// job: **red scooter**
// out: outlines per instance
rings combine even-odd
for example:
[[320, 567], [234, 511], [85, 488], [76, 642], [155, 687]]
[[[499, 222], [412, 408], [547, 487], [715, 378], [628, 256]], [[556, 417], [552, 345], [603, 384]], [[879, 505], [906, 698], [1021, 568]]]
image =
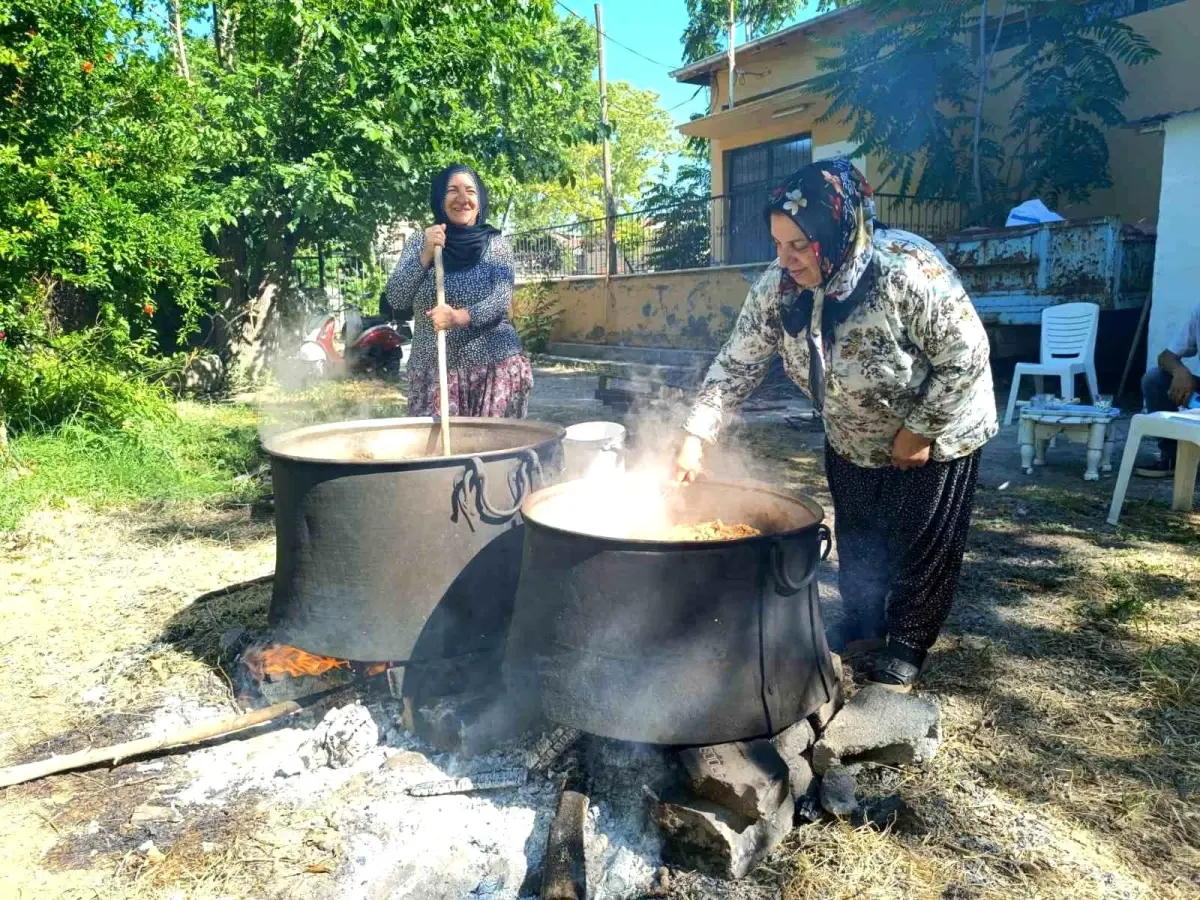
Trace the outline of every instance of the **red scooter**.
[[[325, 312], [309, 320], [297, 357], [310, 367], [312, 374], [320, 378], [356, 374], [376, 375], [385, 378], [398, 376], [405, 356], [405, 345], [411, 343], [412, 331], [410, 325], [397, 323], [387, 316], [364, 318], [357, 306], [350, 305], [343, 309], [344, 321], [338, 342], [337, 315], [333, 312]], [[338, 349], [339, 342], [345, 351]], [[388, 309], [382, 303], [381, 310]]]

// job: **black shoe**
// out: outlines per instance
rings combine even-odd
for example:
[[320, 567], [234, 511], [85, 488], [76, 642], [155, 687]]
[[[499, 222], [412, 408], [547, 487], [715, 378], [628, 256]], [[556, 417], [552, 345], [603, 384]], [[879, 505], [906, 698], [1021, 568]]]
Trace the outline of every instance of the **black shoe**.
[[1137, 477], [1156, 479], [1160, 479], [1173, 477], [1175, 472], [1174, 460], [1167, 460], [1161, 459], [1151, 466], [1140, 466], [1135, 468], [1134, 473]]
[[868, 684], [876, 684], [888, 690], [900, 693], [909, 693], [920, 676], [920, 667], [910, 662], [883, 653], [878, 655], [867, 679]]

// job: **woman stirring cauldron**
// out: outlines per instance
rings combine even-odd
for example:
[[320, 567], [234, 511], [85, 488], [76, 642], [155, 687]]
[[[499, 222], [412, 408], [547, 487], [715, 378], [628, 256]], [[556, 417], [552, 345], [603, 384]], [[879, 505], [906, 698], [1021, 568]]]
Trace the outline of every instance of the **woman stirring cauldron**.
[[[415, 417], [438, 416], [440, 404], [437, 370], [436, 331], [447, 331], [449, 409], [451, 416], [525, 418], [533, 382], [531, 366], [509, 317], [514, 281], [512, 248], [498, 230], [487, 224], [488, 196], [484, 183], [470, 167], [454, 164], [433, 178], [430, 200], [435, 224], [409, 241], [386, 287], [389, 303], [400, 313], [413, 309], [414, 332], [409, 366], [409, 415]], [[442, 247], [447, 307], [437, 307], [434, 267], [434, 247]]]
[[998, 431], [986, 333], [955, 271], [931, 244], [912, 234], [875, 225], [871, 188], [852, 163], [836, 159], [802, 168], [773, 197], [767, 211], [778, 258], [751, 289], [731, 337], [713, 363], [688, 421], [676, 466], [678, 479], [689, 483], [701, 472], [705, 445], [716, 442], [723, 421], [760, 385], [775, 354], [781, 354], [788, 376], [809, 395], [826, 430], [826, 472], [833, 499], [845, 624], [843, 636], [848, 651], [878, 650], [868, 678], [897, 691], [910, 690], [950, 610], [959, 577], [972, 510], [982, 446]]

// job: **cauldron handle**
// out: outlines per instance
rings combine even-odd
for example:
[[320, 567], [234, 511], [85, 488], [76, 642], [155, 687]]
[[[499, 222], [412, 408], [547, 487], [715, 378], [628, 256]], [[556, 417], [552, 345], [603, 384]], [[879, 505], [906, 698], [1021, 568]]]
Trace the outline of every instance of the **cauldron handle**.
[[792, 597], [807, 588], [817, 573], [820, 562], [828, 558], [832, 549], [832, 533], [826, 524], [822, 523], [818, 527], [818, 539], [821, 550], [811, 564], [809, 570], [800, 582], [793, 581], [786, 568], [782, 543], [774, 543], [771, 548], [771, 557], [772, 571], [778, 593], [785, 597]]
[[[455, 490], [463, 489], [473, 480], [475, 484], [477, 503], [482, 514], [490, 519], [503, 520], [512, 518], [520, 509], [530, 490], [544, 479], [539, 458], [534, 450], [527, 449], [520, 452], [517, 466], [509, 475], [510, 488], [517, 498], [515, 505], [507, 509], [499, 509], [492, 506], [487, 497], [487, 483], [482, 460], [478, 457], [473, 457], [467, 460], [465, 470], [456, 481]], [[527, 466], [530, 475], [526, 477], [523, 470]]]

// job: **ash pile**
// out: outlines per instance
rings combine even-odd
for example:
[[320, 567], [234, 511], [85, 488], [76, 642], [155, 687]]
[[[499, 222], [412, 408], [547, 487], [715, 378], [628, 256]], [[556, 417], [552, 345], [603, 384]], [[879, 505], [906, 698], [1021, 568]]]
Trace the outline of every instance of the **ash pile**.
[[[502, 805], [511, 803], [539, 809], [526, 849], [527, 870], [516, 882], [503, 872], [481, 881], [482, 897], [628, 898], [686, 896], [700, 884], [745, 879], [778, 848], [795, 828], [832, 817], [859, 826], [889, 827], [908, 811], [898, 795], [878, 796], [881, 772], [894, 777], [897, 768], [928, 764], [941, 743], [940, 708], [932, 698], [894, 693], [878, 685], [861, 688], [846, 701], [841, 661], [834, 655], [832, 670], [839, 675], [831, 700], [813, 714], [769, 738], [709, 746], [679, 748], [625, 742], [592, 736], [567, 726], [535, 728], [505, 703], [503, 693], [470, 691], [417, 698], [405, 691], [403, 668], [382, 669], [304, 656], [291, 649], [253, 642], [242, 656], [252, 684], [275, 699], [284, 687], [294, 691], [348, 681], [371, 685], [366, 693], [389, 698], [378, 729], [360, 706], [331, 710], [295, 755], [281, 764], [277, 776], [288, 778], [324, 767], [350, 767], [380, 746], [389, 760], [382, 771], [402, 778], [405, 804], [428, 804], [430, 816], [444, 816], [453, 808], [439, 802], [459, 796]], [[432, 768], [427, 760], [450, 760]]]

